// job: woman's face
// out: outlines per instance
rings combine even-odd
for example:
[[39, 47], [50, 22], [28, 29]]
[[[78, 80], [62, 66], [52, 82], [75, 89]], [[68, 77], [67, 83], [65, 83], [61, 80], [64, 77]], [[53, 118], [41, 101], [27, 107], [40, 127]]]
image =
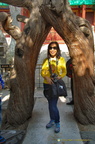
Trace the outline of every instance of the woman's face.
[[50, 52], [51, 57], [54, 57], [52, 58], [56, 57], [57, 52], [57, 48], [56, 44], [51, 44], [49, 50], [49, 54]]

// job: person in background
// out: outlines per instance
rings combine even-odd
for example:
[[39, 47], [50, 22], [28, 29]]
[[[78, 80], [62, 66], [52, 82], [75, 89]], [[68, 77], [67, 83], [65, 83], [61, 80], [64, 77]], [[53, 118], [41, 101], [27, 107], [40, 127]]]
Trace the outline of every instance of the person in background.
[[[56, 74], [57, 75], [57, 79], [62, 79], [65, 75], [66, 77], [66, 62], [64, 58], [62, 57], [61, 56], [59, 45], [57, 42], [51, 42], [48, 46], [47, 54], [47, 58], [43, 61], [41, 72], [41, 76], [45, 79], [44, 80], [43, 84], [44, 90], [50, 87], [48, 86], [53, 84], [53, 78], [51, 76], [49, 67], [49, 63], [50, 63], [50, 67], [51, 67], [52, 74]], [[54, 97], [50, 96], [52, 97], [46, 97], [48, 102], [49, 111], [50, 119], [49, 123], [46, 126], [46, 128], [51, 128], [54, 124], [55, 126], [54, 132], [56, 133], [60, 132], [60, 117], [58, 107], [57, 108], [58, 97]]]
[[[4, 89], [4, 81], [2, 80], [2, 76], [0, 74], [0, 91], [1, 91], [3, 87]], [[1, 144], [5, 143], [6, 139], [0, 135], [0, 144]], [[1, 126], [1, 95], [0, 97], [0, 128]], [[0, 132], [1, 132], [1, 131], [0, 130]]]
[[[4, 82], [0, 73], [0, 93], [1, 91], [4, 87]], [[1, 125], [1, 94], [0, 96], [0, 127]]]
[[73, 105], [74, 103], [74, 98], [73, 85], [73, 75], [72, 77], [73, 67], [71, 57], [66, 63], [67, 72], [66, 77], [67, 75], [70, 79], [71, 77], [71, 86], [72, 100], [71, 101], [66, 104], [68, 105]]
[[1, 85], [3, 90], [4, 88], [4, 80], [2, 79], [2, 75], [0, 73], [0, 87]]

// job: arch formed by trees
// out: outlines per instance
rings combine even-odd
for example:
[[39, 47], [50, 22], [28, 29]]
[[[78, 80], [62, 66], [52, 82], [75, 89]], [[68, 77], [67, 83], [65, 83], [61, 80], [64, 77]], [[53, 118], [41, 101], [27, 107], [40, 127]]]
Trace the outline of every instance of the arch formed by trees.
[[11, 76], [10, 81], [10, 97], [8, 106], [5, 117], [4, 122], [14, 126], [21, 125], [31, 117], [32, 112], [34, 104], [34, 90], [35, 84], [34, 80], [35, 76], [35, 69], [40, 49], [47, 35], [52, 27], [56, 30], [59, 35], [63, 38], [69, 50], [70, 56], [72, 60], [74, 71], [74, 93], [75, 97], [74, 114], [78, 121], [83, 124], [95, 124], [95, 96], [94, 92], [95, 88], [94, 65], [94, 47], [93, 36], [91, 26], [88, 21], [77, 16], [73, 13], [67, 0], [10, 0], [0, 0], [2, 2], [15, 6], [20, 7], [24, 7], [28, 9], [30, 13], [30, 18], [23, 17], [22, 19], [17, 19], [25, 23], [26, 23], [23, 31], [21, 32], [19, 28], [13, 25], [12, 24], [12, 20], [11, 16], [6, 13], [0, 13], [0, 20], [5, 31], [9, 34], [16, 40], [15, 53], [15, 59], [14, 63], [15, 67], [15, 76]]

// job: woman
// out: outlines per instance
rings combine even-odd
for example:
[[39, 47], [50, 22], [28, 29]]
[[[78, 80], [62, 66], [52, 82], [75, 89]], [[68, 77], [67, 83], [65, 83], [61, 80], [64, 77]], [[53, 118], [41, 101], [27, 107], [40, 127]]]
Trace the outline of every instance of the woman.
[[[42, 65], [42, 67], [41, 74], [44, 79], [44, 84], [43, 82], [44, 89], [48, 88], [49, 86], [49, 85], [53, 84], [53, 78], [51, 76], [50, 68], [51, 67], [52, 74], [56, 74], [57, 75], [57, 79], [59, 79], [63, 78], [66, 74], [66, 62], [64, 58], [62, 57], [61, 56], [59, 45], [57, 42], [51, 42], [48, 46], [47, 57], [44, 61]], [[59, 111], [57, 107], [58, 97], [50, 97], [52, 98], [47, 98], [49, 107], [50, 121], [46, 126], [46, 128], [51, 128], [55, 123], [55, 131], [54, 129], [55, 133], [61, 132], [60, 131], [60, 118]], [[50, 63], [50, 66], [49, 65]]]

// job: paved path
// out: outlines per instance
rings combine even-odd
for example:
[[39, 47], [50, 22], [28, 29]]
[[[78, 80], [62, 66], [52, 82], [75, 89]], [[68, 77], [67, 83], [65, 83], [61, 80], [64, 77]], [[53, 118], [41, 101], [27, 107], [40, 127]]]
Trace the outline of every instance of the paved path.
[[[5, 130], [1, 131], [1, 135], [5, 137], [7, 140], [5, 144], [83, 144], [82, 138], [83, 139], [85, 138], [84, 144], [90, 143], [88, 144], [95, 144], [92, 142], [95, 142], [94, 140], [89, 142], [89, 138], [87, 142], [87, 135], [82, 132], [81, 131], [82, 139], [81, 138], [79, 129], [76, 121], [73, 115], [73, 106], [70, 106], [66, 105], [66, 99], [63, 98], [59, 99], [58, 105], [61, 119], [61, 130], [59, 134], [54, 133], [54, 127], [50, 129], [47, 130], [45, 127], [49, 120], [48, 108], [48, 104], [46, 99], [43, 96], [42, 90], [40, 89], [35, 91], [35, 100], [36, 98], [34, 109], [32, 115], [32, 117], [29, 122], [27, 129], [27, 131], [19, 130], [20, 131], [13, 130], [9, 131]], [[3, 90], [2, 93], [2, 101], [3, 101], [2, 105], [3, 109], [6, 109], [8, 101], [9, 95], [9, 91]], [[71, 93], [69, 89], [68, 92], [67, 103], [71, 98]], [[88, 132], [88, 136], [90, 136], [89, 134]]]
[[32, 116], [32, 118], [29, 123], [27, 130], [27, 133], [24, 140], [22, 144], [55, 144], [83, 144], [83, 141], [82, 143], [79, 131], [77, 124], [73, 115], [73, 107], [71, 106], [67, 106], [63, 98], [63, 102], [59, 99], [58, 105], [60, 113], [61, 119], [61, 129], [60, 133], [54, 133], [54, 127], [50, 129], [47, 130], [45, 127], [49, 120], [48, 108], [48, 104], [46, 99], [43, 97], [38, 97], [36, 100], [35, 106], [34, 109]]
[[18, 131], [14, 130], [2, 130], [0, 134], [0, 135], [6, 139], [6, 142], [3, 144], [22, 144], [23, 139], [25, 136], [25, 131], [21, 130], [16, 130]]

